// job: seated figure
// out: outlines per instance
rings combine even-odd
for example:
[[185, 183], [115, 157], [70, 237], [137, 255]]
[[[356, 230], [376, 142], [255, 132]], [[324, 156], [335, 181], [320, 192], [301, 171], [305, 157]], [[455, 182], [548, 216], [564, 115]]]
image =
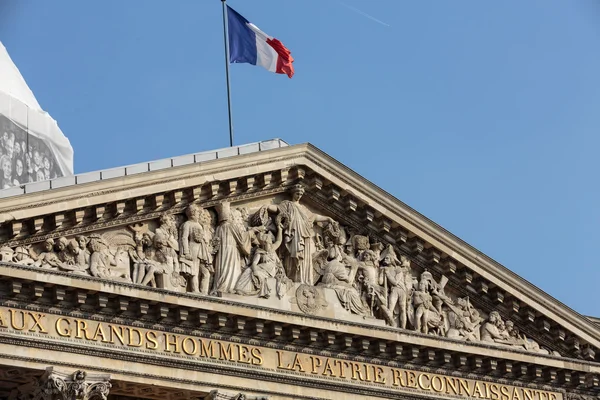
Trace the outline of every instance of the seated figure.
[[276, 253], [282, 242], [282, 236], [283, 226], [278, 222], [277, 229], [277, 236], [273, 242], [271, 232], [259, 232], [256, 236], [259, 245], [256, 249], [251, 262], [242, 273], [235, 286], [235, 293], [243, 295], [257, 295], [263, 298], [269, 298], [271, 291], [267, 284], [267, 278], [276, 278], [276, 290], [278, 298], [282, 298], [289, 286], [290, 281], [285, 274], [282, 263]]
[[122, 256], [122, 251], [117, 250], [116, 254], [111, 254], [109, 247], [105, 240], [99, 234], [92, 234], [89, 238], [88, 247], [90, 251], [90, 272], [93, 276], [106, 279], [123, 281], [127, 282], [131, 282], [129, 266], [119, 262], [119, 260]]

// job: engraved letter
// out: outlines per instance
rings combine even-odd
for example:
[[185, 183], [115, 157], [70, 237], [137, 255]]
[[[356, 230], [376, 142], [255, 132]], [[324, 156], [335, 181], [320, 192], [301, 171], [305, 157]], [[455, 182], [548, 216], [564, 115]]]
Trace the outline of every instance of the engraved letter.
[[[140, 330], [133, 328], [129, 327], [131, 328], [127, 328], [129, 333], [128, 337], [129, 341], [128, 346], [133, 347], [141, 347], [143, 344], [143, 336]], [[132, 335], [133, 332], [135, 332], [137, 336], [135, 339], [137, 339], [137, 343], [134, 343], [134, 337], [136, 335]]]
[[294, 370], [295, 370], [297, 367], [299, 372], [305, 372], [305, 370], [302, 364], [300, 357], [298, 353], [296, 353], [295, 356], [291, 369]]
[[213, 341], [208, 339], [208, 343], [205, 345], [206, 342], [202, 339], [201, 338], [201, 343], [200, 356], [206, 358], [210, 357], [211, 358], [215, 358], [214, 353]]
[[404, 387], [407, 385], [406, 384], [403, 378], [403, 373], [402, 375], [403, 370], [401, 370], [393, 368], [392, 370], [393, 376], [393, 386], [399, 386]]
[[384, 384], [386, 383], [386, 379], [384, 375], [383, 377], [382, 375], [384, 371], [382, 367], [376, 366], [375, 368], [374, 366], [375, 376], [375, 383], [379, 383]]
[[252, 356], [254, 357], [252, 361], [252, 364], [255, 365], [263, 365], [264, 360], [263, 360], [260, 348], [253, 347], [251, 351]]
[[475, 397], [475, 395], [480, 398], [485, 398], [483, 393], [481, 389], [481, 383], [476, 381], [474, 387], [473, 393], [471, 397]]
[[44, 328], [41, 323], [42, 318], [46, 315], [45, 314], [39, 313], [35, 313], [29, 312], [30, 315], [33, 320], [34, 324], [33, 325], [29, 330], [30, 332], [34, 332], [36, 330], [36, 326], [38, 328], [40, 333], [44, 333], [47, 334], [48, 332]]
[[[59, 318], [58, 318], [55, 324], [55, 326], [56, 330], [59, 335], [59, 336], [66, 337], [70, 336], [72, 332], [70, 328], [70, 321], [65, 318], [61, 317]], [[63, 329], [61, 325], [61, 322], [65, 322], [66, 327]]]
[[101, 337], [101, 341], [107, 343], [105, 342], [110, 342], [106, 339], [106, 335], [103, 329], [103, 327], [101, 323], [98, 323], [97, 328], [92, 339], [92, 340], [97, 341], [99, 337]]
[[[25, 314], [23, 311], [10, 309], [11, 319], [11, 325], [13, 329], [18, 330], [24, 330], [25, 328]], [[21, 317], [21, 322], [20, 326], [18, 326], [15, 319], [15, 314], [20, 311]]]
[[158, 348], [158, 344], [157, 339], [156, 332], [152, 331], [147, 331], [146, 334], [146, 339], [148, 343], [146, 344], [146, 348], [152, 350], [154, 350]]
[[502, 400], [508, 400], [509, 398], [509, 392], [507, 387], [503, 385], [500, 388], [500, 390], [502, 394]]
[[[423, 390], [427, 390], [427, 391], [431, 390], [430, 382], [431, 380], [429, 374], [423, 373], [421, 374], [419, 374], [418, 379], [417, 378], [419, 388], [420, 388]], [[422, 378], [426, 378], [427, 380], [426, 385], [423, 381]]]
[[[165, 352], [169, 352], [180, 353], [180, 347], [179, 336], [174, 334], [172, 335], [173, 339], [174, 340], [170, 340], [169, 336], [172, 336], [166, 333], [164, 334], [165, 338]], [[171, 350], [172, 345], [174, 348], [174, 350]]]
[[444, 391], [444, 382], [440, 376], [436, 376], [434, 375], [431, 380], [431, 386], [434, 392], [440, 393], [440, 392]]
[[[111, 343], [115, 344], [114, 335], [118, 338], [122, 345], [125, 345], [124, 333], [123, 330], [125, 328], [111, 325], [110, 326], [110, 337]], [[119, 331], [116, 330], [119, 329]]]
[[185, 354], [190, 355], [194, 355], [196, 354], [198, 350], [196, 341], [193, 338], [189, 337], [185, 337], [182, 342], [182, 348]]
[[312, 367], [311, 373], [314, 374], [318, 374], [318, 368], [322, 366], [322, 361], [320, 357], [312, 356], [310, 356]]
[[454, 395], [459, 395], [459, 391], [457, 386], [457, 382], [456, 378], [447, 377], [443, 377], [445, 378], [446, 390], [446, 394], [450, 394], [450, 389], [452, 389]]
[[250, 364], [251, 362], [249, 355], [250, 350], [247, 346], [241, 345], [240, 345], [238, 349], [239, 351], [239, 362], [241, 363]]
[[490, 394], [491, 392], [490, 399], [493, 400], [498, 400], [500, 396], [498, 384], [491, 384], [490, 387]]
[[322, 375], [327, 376], [328, 375], [333, 377], [337, 377], [336, 376], [331, 364], [331, 359], [329, 358], [327, 358], [323, 373], [322, 374]]
[[76, 326], [76, 336], [74, 336], [78, 339], [82, 339], [89, 340], [87, 329], [88, 329], [87, 322], [85, 321], [79, 320], [75, 320]]

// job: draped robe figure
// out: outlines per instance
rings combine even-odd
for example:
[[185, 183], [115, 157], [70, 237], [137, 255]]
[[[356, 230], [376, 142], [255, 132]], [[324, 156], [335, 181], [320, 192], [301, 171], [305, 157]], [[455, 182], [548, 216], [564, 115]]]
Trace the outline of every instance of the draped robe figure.
[[312, 259], [311, 255], [316, 251], [313, 226], [314, 220], [314, 215], [301, 204], [289, 201], [283, 201], [279, 206], [280, 210], [289, 216], [288, 225], [284, 232], [284, 242], [287, 250], [287, 254], [284, 260], [284, 267], [287, 274], [293, 281], [311, 285], [314, 283], [314, 276]]
[[315, 233], [313, 228], [314, 222], [334, 222], [331, 218], [312, 213], [303, 205], [299, 203], [300, 199], [304, 192], [304, 188], [300, 185], [296, 185], [292, 190], [292, 201], [285, 200], [278, 205], [269, 206], [269, 211], [281, 213], [287, 218], [287, 223], [284, 229], [284, 242], [286, 251], [283, 263], [287, 275], [292, 281], [310, 285], [314, 285], [316, 280], [314, 270], [312, 256], [316, 251], [316, 247], [314, 239]]
[[262, 298], [269, 298], [271, 290], [268, 286], [268, 278], [276, 278], [276, 292], [278, 298], [282, 298], [285, 293], [289, 288], [288, 285], [292, 283], [285, 275], [281, 262], [276, 252], [282, 242], [282, 233], [283, 227], [278, 224], [277, 236], [274, 243], [271, 234], [266, 232], [261, 232], [256, 235], [259, 245], [255, 251], [250, 264], [242, 273], [236, 285], [235, 289], [236, 293], [243, 295], [257, 295]]
[[318, 285], [330, 288], [334, 290], [340, 302], [345, 309], [355, 314], [363, 316], [369, 315], [370, 311], [368, 304], [362, 298], [355, 286], [353, 285], [358, 267], [358, 262], [344, 254], [342, 246], [332, 244], [329, 248], [316, 253], [313, 259], [313, 264], [324, 264], [323, 272], [321, 280]]
[[250, 233], [245, 231], [235, 220], [230, 209], [230, 204], [226, 202], [218, 205], [217, 208], [220, 222], [216, 229], [215, 234], [218, 244], [218, 250], [214, 262], [215, 275], [212, 293], [222, 292], [227, 293], [234, 293], [236, 284], [241, 274], [243, 265], [245, 265], [245, 258], [250, 254], [251, 246], [251, 238]]

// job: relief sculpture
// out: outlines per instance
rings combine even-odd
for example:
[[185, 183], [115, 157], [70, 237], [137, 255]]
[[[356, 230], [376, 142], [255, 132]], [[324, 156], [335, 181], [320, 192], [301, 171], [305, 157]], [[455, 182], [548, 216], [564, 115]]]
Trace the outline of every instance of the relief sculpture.
[[284, 222], [284, 242], [285, 246], [284, 263], [287, 276], [293, 281], [305, 284], [312, 285], [316, 282], [313, 266], [312, 257], [316, 250], [313, 225], [318, 222], [333, 223], [332, 218], [312, 213], [303, 205], [299, 202], [305, 190], [302, 185], [296, 185], [291, 189], [292, 200], [284, 200], [278, 205], [270, 205], [267, 211], [282, 214], [281, 218]]
[[277, 253], [282, 241], [283, 224], [278, 219], [276, 238], [273, 239], [271, 232], [267, 230], [256, 233], [256, 246], [248, 266], [243, 271], [235, 286], [235, 293], [243, 295], [258, 295], [258, 297], [269, 298], [272, 290], [268, 287], [267, 278], [276, 278], [276, 293], [278, 298], [282, 298], [287, 291], [291, 282], [287, 277]]
[[389, 244], [380, 257], [380, 264], [386, 290], [388, 294], [388, 309], [393, 311], [397, 310], [398, 317], [393, 319], [396, 323], [392, 324], [405, 330], [407, 326], [409, 305], [413, 292], [413, 278], [410, 269], [410, 261], [403, 255], [399, 260], [392, 246]]
[[205, 295], [209, 293], [210, 281], [211, 276], [214, 272], [213, 264], [212, 243], [213, 230], [210, 225], [211, 219], [208, 211], [192, 203], [186, 210], [187, 221], [183, 223], [180, 229], [180, 256], [179, 260], [182, 274], [186, 276], [189, 282], [189, 291], [193, 293], [199, 293]]
[[247, 259], [251, 251], [251, 236], [258, 228], [247, 231], [242, 219], [242, 213], [238, 210], [231, 210], [230, 202], [224, 202], [218, 205], [217, 210], [219, 218], [219, 224], [216, 229], [215, 236], [218, 241], [218, 248], [215, 259], [215, 273], [212, 293], [216, 294], [217, 292], [231, 293], [235, 293], [235, 286], [242, 273], [242, 267], [246, 265]]
[[50, 239], [32, 247], [1, 247], [0, 255], [2, 261], [72, 274], [86, 275], [161, 289], [200, 295], [232, 296], [240, 301], [253, 297], [271, 307], [277, 307], [278, 302], [296, 304], [300, 311], [313, 314], [335, 308], [335, 318], [351, 318], [375, 321], [395, 328], [471, 342], [478, 342], [545, 354], [557, 355], [521, 333], [511, 320], [503, 320], [497, 310], [486, 313], [474, 307], [469, 297], [461, 297], [448, 285], [448, 278], [411, 263], [411, 259], [392, 244], [384, 244], [372, 239], [366, 232], [357, 232], [328, 216], [319, 214], [301, 202], [305, 189], [300, 185], [294, 185], [289, 192], [291, 199], [280, 199], [272, 203], [254, 203], [248, 208], [235, 208], [226, 200], [209, 209], [193, 202], [180, 214], [163, 213], [159, 218], [123, 228], [83, 235]]

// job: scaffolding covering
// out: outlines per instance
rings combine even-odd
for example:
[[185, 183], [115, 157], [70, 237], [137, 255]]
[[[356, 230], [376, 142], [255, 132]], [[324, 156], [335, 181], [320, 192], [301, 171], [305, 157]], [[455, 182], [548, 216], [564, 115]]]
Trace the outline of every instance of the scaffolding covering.
[[43, 181], [73, 174], [73, 149], [67, 137], [63, 134], [55, 120], [46, 112], [42, 109], [28, 85], [9, 55], [4, 45], [0, 41], [0, 166], [1, 170], [0, 179], [0, 188], [4, 189], [32, 182]]

